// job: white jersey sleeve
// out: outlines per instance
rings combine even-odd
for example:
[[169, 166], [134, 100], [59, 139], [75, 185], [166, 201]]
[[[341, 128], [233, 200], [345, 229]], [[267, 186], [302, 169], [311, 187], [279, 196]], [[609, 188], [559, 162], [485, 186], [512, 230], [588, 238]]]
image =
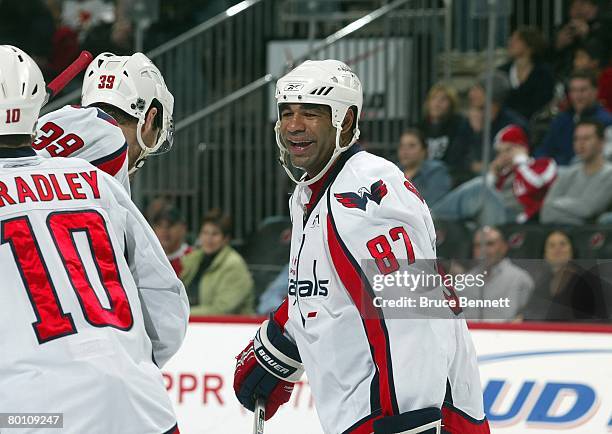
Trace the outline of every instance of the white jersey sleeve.
[[126, 238], [125, 254], [134, 280], [139, 290], [147, 333], [152, 341], [155, 360], [160, 368], [174, 355], [181, 345], [187, 329], [189, 314], [189, 305], [184, 286], [176, 275], [151, 227], [126, 193], [109, 182], [120, 205], [127, 211], [125, 225], [130, 229], [125, 232]]
[[[160, 434], [174, 431], [176, 419], [159, 367], [177, 351], [184, 337], [188, 320], [188, 304], [183, 285], [176, 276], [152, 232], [120, 184], [113, 178], [80, 158], [41, 158], [31, 149], [0, 149], [0, 275], [3, 283], [0, 288], [0, 408], [5, 412], [63, 412], [64, 432], [96, 434], [119, 433], [145, 433]], [[38, 429], [16, 429], [17, 434], [38, 433]]]
[[46, 157], [77, 157], [85, 160], [117, 179], [129, 194], [130, 190], [128, 172], [128, 160], [127, 156], [128, 146], [122, 131], [117, 124], [116, 120], [99, 108], [68, 105], [43, 116], [38, 120], [36, 136], [33, 146], [39, 155]]

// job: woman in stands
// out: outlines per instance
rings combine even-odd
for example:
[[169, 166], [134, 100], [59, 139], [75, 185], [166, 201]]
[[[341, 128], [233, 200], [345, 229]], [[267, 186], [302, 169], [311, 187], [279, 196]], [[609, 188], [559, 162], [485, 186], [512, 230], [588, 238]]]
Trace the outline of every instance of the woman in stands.
[[252, 314], [253, 310], [254, 297], [253, 288], [253, 280], [244, 260], [230, 245], [231, 221], [230, 217], [217, 209], [211, 211], [204, 217], [198, 240], [200, 247], [182, 258], [183, 269], [180, 277], [186, 287], [191, 307], [191, 315], [200, 315]]
[[536, 278], [535, 290], [518, 319], [536, 321], [540, 320], [553, 321], [590, 321], [605, 320], [607, 316], [603, 291], [604, 280], [599, 278], [597, 270], [590, 271], [574, 262], [576, 256], [573, 241], [566, 232], [559, 230], [552, 230], [545, 239], [543, 257], [545, 266]]
[[507, 74], [511, 85], [511, 89], [506, 102], [507, 107], [519, 113], [528, 119], [545, 107], [547, 103], [552, 100], [555, 82], [551, 68], [540, 60], [544, 52], [546, 45], [544, 38], [539, 30], [534, 27], [519, 27], [511, 36], [508, 43], [508, 52], [510, 59], [507, 63], [501, 66], [500, 70]]
[[468, 171], [463, 162], [466, 151], [462, 149], [457, 139], [458, 135], [467, 130], [467, 121], [458, 111], [458, 99], [456, 90], [451, 86], [440, 82], [434, 85], [428, 92], [424, 106], [424, 117], [417, 127], [426, 137], [428, 159], [443, 161], [449, 169], [455, 185], [459, 182], [470, 176]]

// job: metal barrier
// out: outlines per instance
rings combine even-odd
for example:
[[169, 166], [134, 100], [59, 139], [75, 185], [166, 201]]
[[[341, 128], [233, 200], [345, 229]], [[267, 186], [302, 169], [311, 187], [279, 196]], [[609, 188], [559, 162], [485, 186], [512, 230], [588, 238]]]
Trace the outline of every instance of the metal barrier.
[[[259, 222], [267, 216], [287, 213], [287, 198], [292, 186], [278, 163], [273, 127], [277, 117], [271, 75], [263, 75], [256, 82], [177, 123], [176, 148], [169, 154], [149, 159], [136, 181], [139, 198], [145, 202], [160, 194], [171, 195], [188, 217], [191, 229], [195, 230], [204, 211], [219, 206], [234, 217], [236, 237], [241, 238], [256, 228]], [[268, 59], [267, 70], [275, 76], [283, 75], [288, 60], [295, 61], [304, 55], [313, 59], [335, 58], [345, 61], [357, 72], [363, 82], [365, 95], [363, 116], [361, 122], [363, 145], [372, 151], [393, 158], [397, 140], [403, 128], [419, 119], [425, 93], [438, 75], [436, 59], [441, 52], [444, 39], [444, 9], [435, 7], [436, 1], [416, 2], [427, 7], [415, 10], [413, 0], [395, 0], [345, 27], [324, 40], [315, 40], [313, 50], [308, 55], [309, 41], [269, 41], [267, 53], [260, 53]]]
[[[198, 110], [247, 84], [265, 73], [265, 65], [259, 59], [265, 46], [265, 41], [271, 38], [277, 22], [273, 0], [244, 0], [214, 17], [147, 53], [162, 73], [169, 89], [173, 92], [175, 99], [174, 118], [180, 119]], [[67, 104], [76, 103], [80, 100], [80, 88], [45, 106], [43, 113], [55, 110]]]
[[[266, 216], [286, 213], [287, 194], [291, 187], [276, 160], [277, 153], [272, 129], [275, 119], [271, 81], [286, 70], [284, 66], [316, 48], [311, 58], [337, 58], [351, 64], [364, 82], [365, 94], [361, 144], [375, 152], [394, 159], [395, 144], [402, 130], [419, 119], [424, 96], [431, 85], [440, 77], [451, 78], [451, 62], [440, 62], [450, 51], [484, 49], [482, 28], [487, 19], [478, 16], [478, 10], [490, 0], [350, 0], [303, 1], [287, 0], [246, 0], [148, 53], [162, 72], [169, 87], [175, 96], [176, 148], [169, 154], [150, 159], [133, 184], [133, 198], [141, 207], [157, 195], [172, 196], [186, 216], [192, 230], [196, 230], [203, 213], [213, 207], [220, 207], [234, 216], [236, 237], [243, 238]], [[560, 0], [543, 0], [535, 10], [526, 0], [513, 0], [511, 17], [506, 17], [498, 35], [498, 45], [504, 45], [512, 24], [545, 22], [550, 28], [560, 20]], [[79, 90], [46, 108], [52, 110], [79, 99]], [[317, 39], [344, 24], [332, 42]], [[379, 7], [374, 12], [355, 20], [366, 5]], [[552, 15], [555, 19], [546, 21], [543, 17]], [[360, 6], [356, 9], [347, 8], [347, 4]], [[511, 0], [495, 0], [501, 3]]]
[[452, 35], [452, 49], [459, 52], [484, 51], [487, 45], [487, 21], [486, 12], [489, 3], [494, 3], [498, 13], [497, 29], [495, 42], [497, 48], [506, 47], [508, 38], [513, 30], [520, 26], [528, 25], [538, 27], [549, 40], [553, 38], [555, 28], [562, 22], [564, 5], [562, 0], [542, 0], [538, 1], [528, 0], [444, 0], [452, 10], [452, 17], [453, 28]]

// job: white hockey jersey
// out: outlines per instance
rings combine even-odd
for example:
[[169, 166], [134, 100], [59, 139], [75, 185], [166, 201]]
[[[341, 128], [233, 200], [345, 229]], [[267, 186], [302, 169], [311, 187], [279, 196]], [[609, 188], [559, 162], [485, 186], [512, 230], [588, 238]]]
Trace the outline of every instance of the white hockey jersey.
[[129, 194], [130, 188], [128, 173], [128, 145], [122, 132], [115, 119], [99, 108], [68, 105], [42, 116], [38, 121], [36, 136], [33, 146], [39, 155], [47, 157], [77, 157], [85, 160], [114, 177], [122, 184]]
[[5, 149], [0, 149], [0, 347], [0, 412], [47, 412], [64, 414], [63, 429], [10, 429], [11, 433], [122, 434], [158, 434], [175, 432], [177, 422], [159, 369], [180, 347], [187, 328], [189, 308], [184, 286], [176, 276], [152, 230], [122, 187], [115, 179], [79, 158], [42, 158], [31, 149]]
[[428, 407], [442, 408], [447, 425], [466, 427], [461, 433], [489, 433], [484, 414], [480, 381], [475, 354], [464, 319], [449, 311], [449, 319], [387, 319], [381, 309], [373, 309], [373, 282], [367, 279], [362, 266], [368, 262], [380, 267], [382, 275], [395, 270], [412, 271], [408, 263], [420, 259], [435, 259], [435, 231], [428, 207], [400, 170], [390, 162], [361, 150], [356, 145], [342, 154], [323, 179], [310, 186], [297, 187], [289, 201], [293, 225], [289, 279], [289, 296], [273, 316], [297, 344], [313, 394], [318, 415], [325, 433], [371, 434], [375, 419]]

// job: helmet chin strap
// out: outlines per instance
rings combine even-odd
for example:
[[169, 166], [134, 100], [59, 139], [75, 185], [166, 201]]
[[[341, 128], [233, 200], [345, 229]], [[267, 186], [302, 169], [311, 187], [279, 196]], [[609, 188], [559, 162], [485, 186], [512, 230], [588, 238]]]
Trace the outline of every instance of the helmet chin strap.
[[305, 181], [306, 173], [298, 181], [294, 176], [289, 167], [289, 154], [286, 147], [283, 143], [280, 134], [280, 123], [277, 122], [275, 129], [277, 144], [280, 150], [280, 155], [279, 159], [290, 179], [299, 186], [307, 186], [316, 182], [322, 178], [340, 155], [348, 149], [358, 140], [360, 132], [357, 128], [350, 142], [346, 146], [342, 147], [340, 143], [342, 128], [341, 124], [336, 125], [335, 147], [332, 155], [322, 170], [313, 177]]
[[132, 175], [134, 173], [143, 166], [147, 158], [151, 148], [147, 147], [142, 138], [141, 130], [144, 123], [144, 119], [140, 118], [138, 122], [136, 131], [137, 141], [141, 149], [139, 155], [136, 160], [135, 164], [128, 170], [128, 175]]

